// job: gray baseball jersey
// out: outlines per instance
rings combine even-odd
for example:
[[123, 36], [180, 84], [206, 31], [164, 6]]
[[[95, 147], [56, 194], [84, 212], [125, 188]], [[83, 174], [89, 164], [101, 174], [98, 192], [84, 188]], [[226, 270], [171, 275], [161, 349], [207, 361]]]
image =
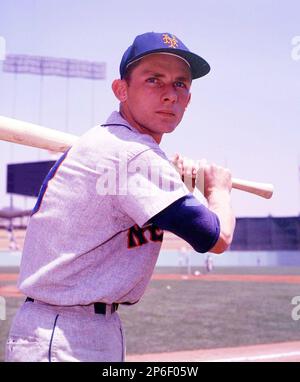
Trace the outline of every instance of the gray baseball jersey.
[[149, 219], [178, 199], [190, 193], [162, 150], [152, 137], [138, 132], [124, 120], [118, 112], [114, 112], [104, 126], [97, 126], [87, 131], [50, 171], [41, 189], [38, 201], [28, 226], [22, 258], [18, 286], [25, 295], [55, 305], [83, 305], [101, 301], [109, 304], [115, 302], [135, 303], [143, 294], [152, 274], [161, 247], [163, 232], [153, 225], [146, 224]]

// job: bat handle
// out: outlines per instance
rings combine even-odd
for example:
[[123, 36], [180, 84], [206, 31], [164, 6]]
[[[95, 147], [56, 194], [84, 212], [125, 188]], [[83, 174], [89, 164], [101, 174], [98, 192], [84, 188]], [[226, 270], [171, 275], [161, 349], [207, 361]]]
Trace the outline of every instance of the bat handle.
[[236, 178], [232, 178], [232, 186], [233, 188], [248, 192], [254, 194], [255, 194], [264, 198], [269, 199], [272, 197], [273, 193], [273, 184], [255, 182]]

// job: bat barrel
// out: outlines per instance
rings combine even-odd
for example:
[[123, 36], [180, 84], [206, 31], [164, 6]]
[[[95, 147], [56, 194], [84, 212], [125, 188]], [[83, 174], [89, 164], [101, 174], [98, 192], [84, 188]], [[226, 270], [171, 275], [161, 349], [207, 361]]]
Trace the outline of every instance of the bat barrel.
[[269, 199], [272, 197], [274, 188], [272, 184], [266, 183], [262, 183], [245, 180], [236, 178], [232, 178], [232, 187], [236, 189], [237, 189], [257, 195], [267, 199]]
[[6, 141], [48, 150], [58, 152], [65, 152], [70, 147], [71, 147], [78, 138], [77, 136], [52, 129], [6, 117], [0, 116], [0, 133], [1, 139]]

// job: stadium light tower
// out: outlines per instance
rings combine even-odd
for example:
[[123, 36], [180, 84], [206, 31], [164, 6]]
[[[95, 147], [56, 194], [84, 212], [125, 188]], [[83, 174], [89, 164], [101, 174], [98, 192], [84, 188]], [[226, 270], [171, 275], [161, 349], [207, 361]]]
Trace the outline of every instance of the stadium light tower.
[[[39, 75], [41, 79], [40, 84], [39, 111], [39, 119], [38, 123], [42, 125], [41, 109], [43, 97], [43, 76], [57, 76], [66, 78], [66, 130], [68, 130], [69, 97], [68, 91], [70, 78], [80, 78], [92, 80], [102, 80], [106, 78], [106, 64], [103, 62], [96, 62], [64, 58], [58, 58], [39, 56], [12, 54], [7, 54], [3, 63], [3, 71], [13, 73], [15, 74], [15, 82], [16, 80], [16, 75], [21, 74], [28, 74]], [[94, 90], [92, 87], [92, 98]], [[13, 97], [17, 97], [15, 93]], [[15, 114], [15, 110], [13, 110], [13, 114]]]

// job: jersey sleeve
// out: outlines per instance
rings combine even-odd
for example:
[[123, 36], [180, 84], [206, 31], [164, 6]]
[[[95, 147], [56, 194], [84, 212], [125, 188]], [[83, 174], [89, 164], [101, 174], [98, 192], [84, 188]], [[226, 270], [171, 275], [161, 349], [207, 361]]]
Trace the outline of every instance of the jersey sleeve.
[[182, 181], [180, 176], [163, 152], [149, 149], [136, 156], [127, 163], [127, 176], [122, 176], [121, 184], [118, 195], [119, 203], [122, 210], [128, 215], [141, 227], [150, 219], [175, 201], [189, 193], [189, 191]]
[[149, 222], [155, 224], [161, 229], [170, 231], [183, 239], [193, 247], [195, 251], [202, 253], [208, 252], [216, 243], [220, 234], [220, 222], [217, 215], [202, 204], [191, 194], [190, 194], [179, 199], [152, 218]]

